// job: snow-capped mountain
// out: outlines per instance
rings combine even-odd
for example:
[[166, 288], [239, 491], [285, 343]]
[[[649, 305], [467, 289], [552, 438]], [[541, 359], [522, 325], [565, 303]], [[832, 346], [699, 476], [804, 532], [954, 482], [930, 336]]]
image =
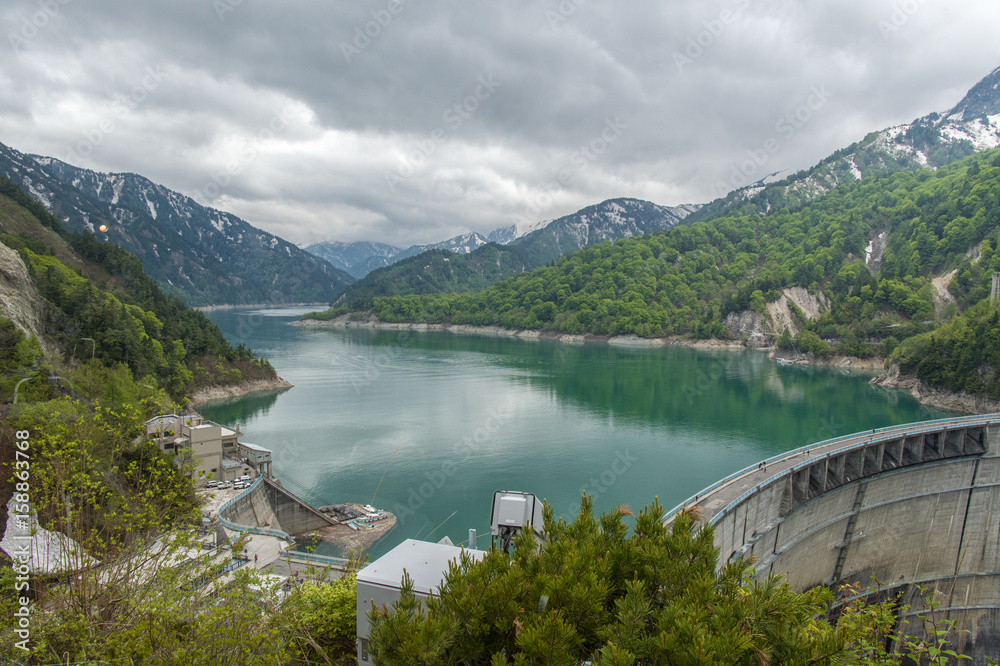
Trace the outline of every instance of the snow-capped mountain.
[[545, 227], [552, 221], [550, 220], [541, 220], [534, 222], [519, 222], [515, 224], [495, 229], [485, 236], [489, 242], [494, 242], [500, 244], [509, 244], [521, 237]]
[[351, 276], [276, 236], [254, 227], [237, 216], [203, 206], [185, 196], [132, 173], [102, 173], [70, 165], [53, 158], [24, 154], [0, 143], [0, 172], [38, 199], [71, 230], [85, 229], [138, 255], [146, 272], [168, 292], [180, 295], [189, 305], [312, 302], [331, 302], [354, 280]]
[[395, 263], [402, 248], [382, 243], [363, 241], [348, 242], [323, 242], [310, 245], [303, 248], [307, 252], [326, 260], [336, 267], [359, 279], [363, 277], [373, 270]]
[[476, 232], [469, 232], [438, 243], [425, 245], [413, 245], [400, 252], [396, 257], [396, 261], [423, 253], [428, 250], [435, 249], [442, 249], [461, 254], [467, 254], [472, 252], [489, 242], [486, 238]]
[[938, 168], [974, 153], [1000, 146], [1000, 68], [997, 68], [973, 87], [955, 107], [943, 113], [934, 112], [908, 123], [873, 132], [860, 141], [828, 157], [815, 166], [783, 180], [765, 185], [759, 183], [736, 190], [704, 207], [693, 219], [705, 219], [750, 202], [761, 214], [787, 206], [792, 207], [805, 203], [843, 183], [923, 168]]
[[566, 253], [578, 250], [603, 241], [629, 237], [672, 228], [699, 209], [700, 205], [663, 206], [643, 200], [626, 198], [608, 200], [555, 220], [541, 228], [517, 239], [510, 245], [523, 251], [535, 265], [541, 265]]
[[388, 266], [431, 249], [440, 249], [462, 254], [468, 254], [491, 241], [474, 231], [438, 243], [422, 245], [413, 245], [403, 249], [388, 244], [365, 241], [358, 241], [349, 243], [339, 242], [326, 242], [310, 245], [302, 249], [330, 262], [334, 266], [359, 279], [376, 269]]

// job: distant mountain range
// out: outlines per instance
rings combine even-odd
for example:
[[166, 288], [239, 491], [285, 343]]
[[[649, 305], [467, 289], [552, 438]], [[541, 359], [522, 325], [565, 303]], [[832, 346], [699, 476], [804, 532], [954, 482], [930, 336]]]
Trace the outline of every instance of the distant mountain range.
[[463, 234], [439, 243], [409, 246], [405, 249], [377, 242], [359, 241], [349, 243], [339, 242], [323, 242], [310, 245], [302, 249], [326, 260], [336, 267], [359, 279], [378, 268], [388, 266], [430, 250], [445, 250], [460, 254], [467, 254], [489, 243], [508, 244], [531, 232], [546, 226], [549, 221], [540, 221], [531, 225], [517, 224], [495, 229], [486, 236], [473, 232]]
[[[667, 207], [636, 199], [623, 198], [609, 200], [555, 220], [513, 240], [509, 245], [489, 243], [469, 251], [478, 240], [487, 240], [478, 234], [461, 236], [433, 248], [436, 252], [422, 252], [373, 271], [349, 287], [338, 300], [337, 304], [363, 305], [375, 296], [448, 292], [478, 291], [505, 278], [556, 260], [564, 254], [588, 247], [602, 241], [629, 237], [672, 228], [700, 207], [694, 205]], [[507, 227], [489, 235], [516, 234], [519, 229]], [[450, 256], [440, 250], [457, 248], [457, 256]]]
[[0, 143], [0, 172], [41, 202], [71, 230], [85, 229], [96, 233], [99, 238], [121, 246], [139, 257], [145, 270], [168, 293], [178, 293], [188, 305], [284, 303], [328, 303], [336, 299], [355, 278], [279, 237], [256, 228], [234, 215], [206, 207], [185, 196], [131, 173], [106, 174], [79, 168], [52, 158], [25, 154]]

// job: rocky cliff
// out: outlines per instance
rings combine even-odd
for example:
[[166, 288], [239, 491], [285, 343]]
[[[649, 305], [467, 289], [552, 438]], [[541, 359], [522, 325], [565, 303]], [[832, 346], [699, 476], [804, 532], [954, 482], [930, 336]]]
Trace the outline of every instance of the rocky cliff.
[[51, 352], [51, 346], [41, 335], [45, 310], [47, 305], [32, 283], [26, 267], [19, 254], [0, 242], [0, 315], [11, 319], [26, 336], [35, 335], [46, 353]]

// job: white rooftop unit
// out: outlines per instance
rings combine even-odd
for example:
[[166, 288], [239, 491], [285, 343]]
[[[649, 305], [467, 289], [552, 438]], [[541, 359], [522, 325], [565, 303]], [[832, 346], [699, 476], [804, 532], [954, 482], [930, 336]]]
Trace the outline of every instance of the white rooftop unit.
[[370, 628], [367, 614], [373, 601], [376, 607], [389, 606], [399, 598], [404, 569], [413, 582], [414, 593], [418, 600], [436, 595], [451, 562], [459, 561], [463, 552], [475, 559], [482, 559], [487, 551], [465, 549], [454, 546], [408, 539], [377, 560], [360, 570], [357, 576], [357, 662], [364, 665], [373, 664], [368, 649], [368, 641]]

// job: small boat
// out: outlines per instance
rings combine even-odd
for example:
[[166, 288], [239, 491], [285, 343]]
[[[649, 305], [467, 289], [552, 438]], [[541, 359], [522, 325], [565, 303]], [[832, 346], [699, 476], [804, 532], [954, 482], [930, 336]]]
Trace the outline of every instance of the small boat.
[[776, 359], [778, 364], [781, 365], [793, 365], [794, 361], [784, 358], [779, 358], [777, 359]]

